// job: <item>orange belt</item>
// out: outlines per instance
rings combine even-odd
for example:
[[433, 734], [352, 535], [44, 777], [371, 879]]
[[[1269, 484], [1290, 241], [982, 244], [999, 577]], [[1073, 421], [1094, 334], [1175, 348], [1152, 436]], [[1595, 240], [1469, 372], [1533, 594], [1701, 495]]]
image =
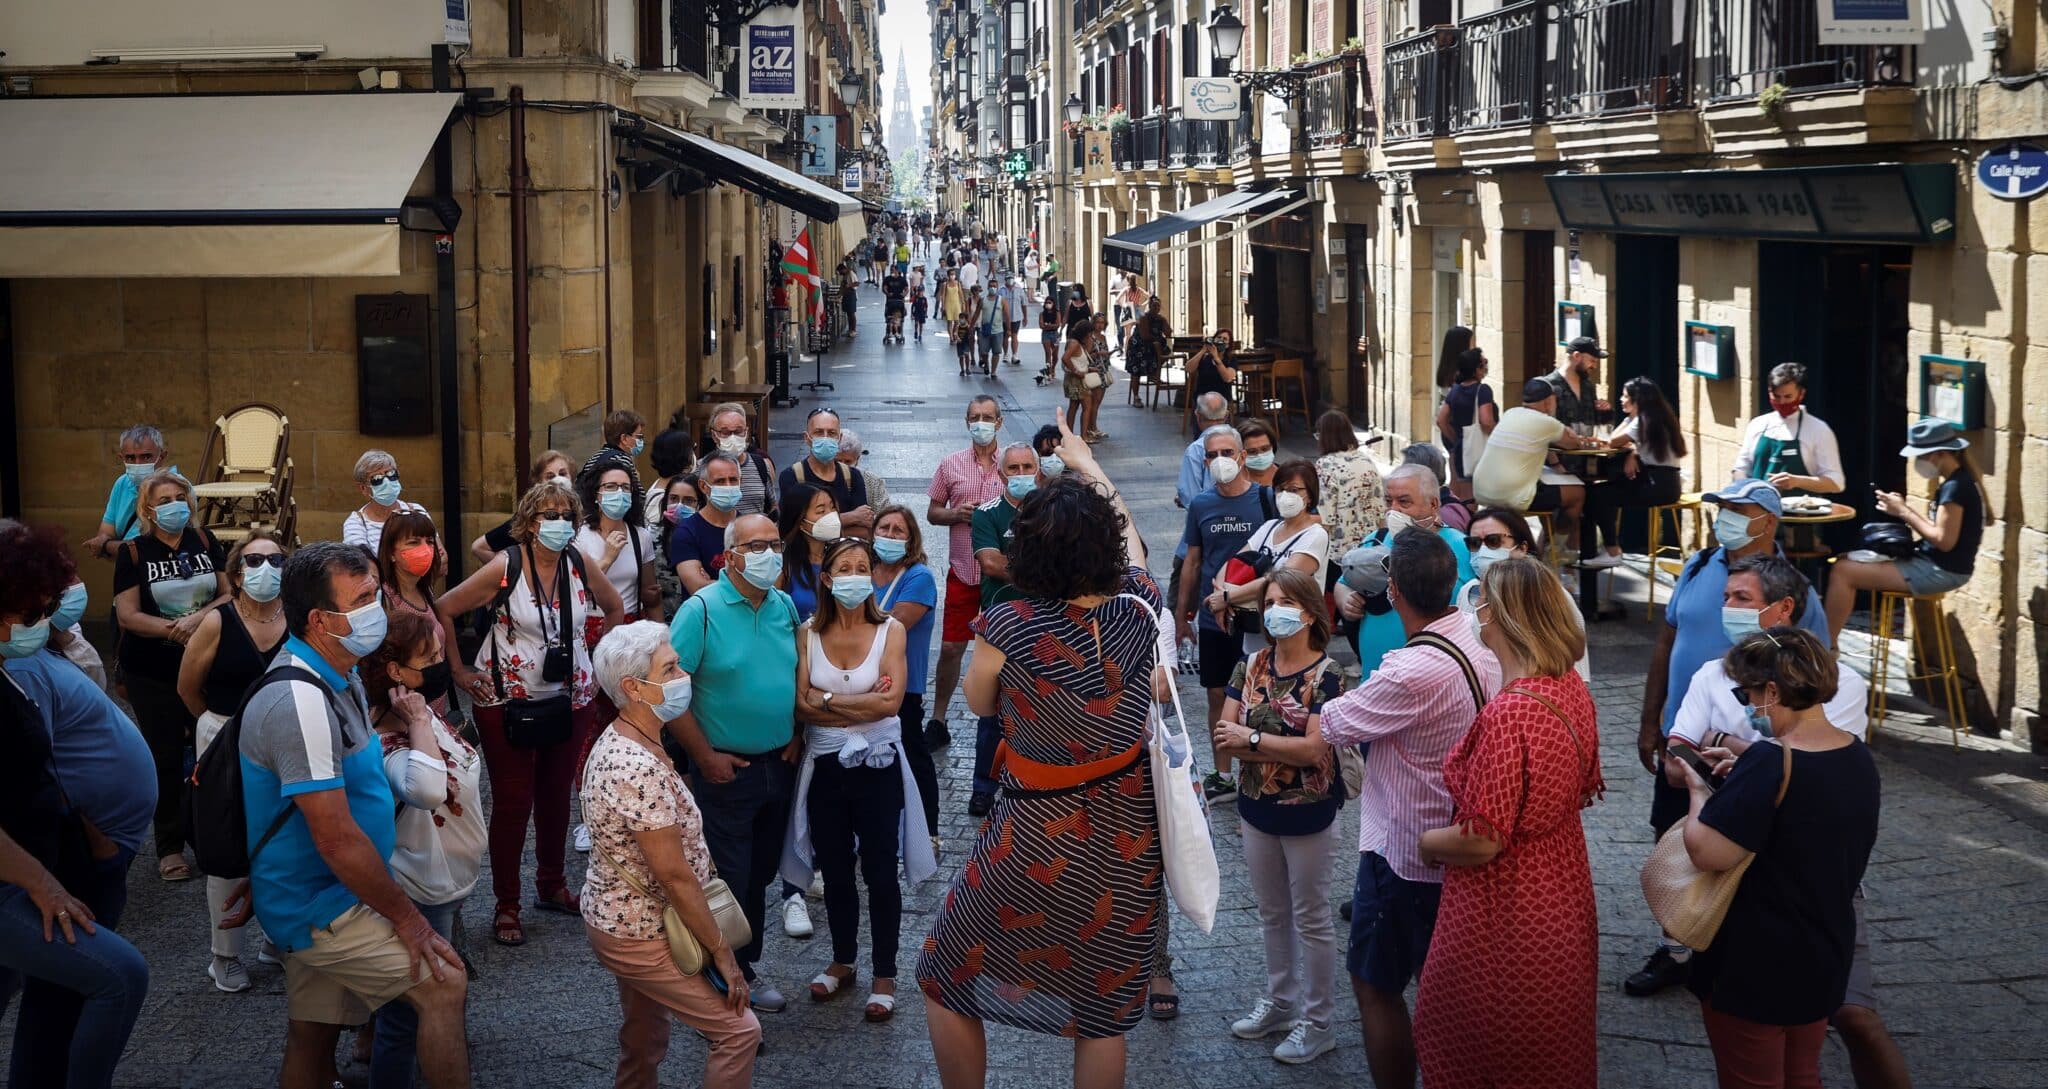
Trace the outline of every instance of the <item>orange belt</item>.
[[1080, 764], [1046, 764], [1021, 756], [1004, 741], [999, 744], [993, 760], [991, 776], [999, 776], [1005, 772], [1028, 793], [1061, 792], [1075, 790], [1123, 773], [1136, 764], [1143, 755], [1145, 745], [1142, 741], [1123, 752], [1098, 760]]

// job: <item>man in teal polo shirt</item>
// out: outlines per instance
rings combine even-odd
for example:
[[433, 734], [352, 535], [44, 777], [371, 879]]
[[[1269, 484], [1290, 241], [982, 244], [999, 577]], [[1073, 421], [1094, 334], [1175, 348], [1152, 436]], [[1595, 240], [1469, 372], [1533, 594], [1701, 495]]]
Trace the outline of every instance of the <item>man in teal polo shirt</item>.
[[[726, 564], [718, 580], [684, 602], [671, 623], [671, 641], [682, 669], [693, 677], [691, 708], [668, 726], [693, 763], [692, 792], [703, 814], [704, 835], [717, 871], [735, 891], [753, 932], [752, 941], [734, 952], [751, 984], [762, 948], [764, 893], [778, 868], [793, 795], [800, 744], [794, 732], [797, 611], [789, 596], [773, 586], [782, 569], [782, 543], [773, 521], [759, 514], [735, 518], [725, 531]], [[757, 1011], [780, 1012], [787, 1001], [773, 986], [753, 985], [750, 1002]]]
[[98, 533], [82, 543], [86, 552], [103, 559], [110, 559], [121, 542], [138, 536], [142, 529], [138, 515], [138, 483], [160, 469], [178, 472], [176, 466], [169, 465], [167, 446], [159, 429], [146, 423], [139, 423], [129, 428], [119, 437], [118, 448], [123, 464], [123, 475], [115, 479], [111, 488]]

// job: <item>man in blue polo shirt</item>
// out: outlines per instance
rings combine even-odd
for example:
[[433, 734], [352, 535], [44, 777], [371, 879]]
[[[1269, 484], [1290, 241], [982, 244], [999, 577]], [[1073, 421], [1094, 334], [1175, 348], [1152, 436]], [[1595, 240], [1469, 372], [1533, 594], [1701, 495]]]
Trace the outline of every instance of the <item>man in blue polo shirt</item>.
[[[1659, 837], [1689, 811], [1688, 791], [1669, 785], [1663, 774], [1664, 745], [1693, 678], [1705, 662], [1724, 656], [1733, 644], [1723, 626], [1724, 597], [1731, 562], [1751, 556], [1774, 554], [1782, 507], [1779, 491], [1765, 480], [1743, 479], [1702, 498], [1720, 506], [1712, 529], [1717, 544], [1692, 557], [1683, 567], [1671, 595], [1646, 682], [1638, 739], [1639, 757], [1654, 779], [1650, 822]], [[1624, 980], [1624, 991], [1635, 996], [1651, 995], [1687, 978], [1691, 950], [1667, 936], [1642, 969]], [[1796, 624], [1826, 643], [1830, 643], [1821, 601], [1809, 586]]]
[[[361, 549], [328, 540], [303, 547], [287, 561], [281, 592], [288, 638], [241, 713], [240, 750], [253, 903], [268, 936], [291, 954], [285, 958], [288, 1030], [280, 1084], [288, 1089], [333, 1085], [333, 1056], [342, 1025], [362, 1024], [372, 1010], [401, 996], [418, 1011], [417, 1061], [429, 1085], [466, 1086], [470, 1083], [463, 1018], [466, 975], [459, 955], [431, 926], [387, 870], [396, 835], [394, 801], [356, 664], [383, 643], [386, 621], [372, 559]], [[401, 717], [428, 712], [416, 698], [392, 708]]]
[[138, 488], [140, 481], [162, 468], [176, 473], [177, 467], [169, 464], [167, 446], [159, 429], [145, 422], [129, 427], [120, 437], [117, 449], [123, 463], [123, 475], [115, 480], [111, 488], [98, 533], [82, 543], [85, 551], [102, 559], [111, 559], [119, 542], [138, 536], [142, 530], [138, 515]]
[[[754, 964], [761, 956], [766, 887], [777, 874], [794, 791], [800, 744], [794, 729], [797, 611], [789, 596], [774, 587], [783, 565], [782, 542], [774, 522], [760, 514], [735, 518], [726, 529], [724, 570], [718, 580], [683, 603], [671, 623], [671, 641], [682, 669], [694, 678], [691, 709], [669, 724], [670, 733], [683, 745], [693, 765], [692, 792], [703, 812], [705, 839], [717, 871], [734, 889], [754, 937], [734, 954], [750, 984], [756, 981]], [[787, 1001], [773, 986], [755, 985], [749, 991], [754, 1009], [779, 1013]]]

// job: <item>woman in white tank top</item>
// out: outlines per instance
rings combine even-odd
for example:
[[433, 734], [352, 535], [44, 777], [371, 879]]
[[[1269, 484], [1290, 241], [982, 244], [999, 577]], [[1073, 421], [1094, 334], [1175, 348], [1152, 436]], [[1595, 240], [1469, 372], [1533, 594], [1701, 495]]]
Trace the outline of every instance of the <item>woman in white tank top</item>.
[[782, 865], [782, 877], [797, 886], [808, 884], [814, 864], [823, 874], [834, 961], [811, 981], [812, 1000], [829, 1001], [856, 981], [860, 907], [855, 881], [856, 864], [868, 890], [871, 921], [872, 984], [864, 1015], [869, 1022], [887, 1021], [893, 1014], [902, 896], [896, 873], [900, 845], [904, 850], [904, 872], [913, 885], [936, 870], [919, 795], [903, 746], [899, 710], [906, 687], [906, 636], [903, 627], [880, 610], [873, 597], [874, 557], [866, 541], [844, 538], [832, 542], [822, 558], [817, 612], [799, 633], [798, 700], [796, 715], [805, 728], [805, 752]]

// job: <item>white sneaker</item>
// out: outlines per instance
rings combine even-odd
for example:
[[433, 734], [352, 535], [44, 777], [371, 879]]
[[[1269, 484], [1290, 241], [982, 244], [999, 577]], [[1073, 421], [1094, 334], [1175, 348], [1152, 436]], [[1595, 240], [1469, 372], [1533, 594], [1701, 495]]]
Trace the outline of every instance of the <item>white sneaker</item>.
[[814, 900], [822, 900], [825, 894], [824, 889], [824, 883], [821, 871], [816, 871], [805, 891], [805, 896]]
[[1260, 998], [1247, 1016], [1233, 1023], [1231, 1029], [1234, 1036], [1243, 1039], [1259, 1039], [1286, 1029], [1294, 1023], [1292, 1006], [1279, 1004], [1268, 998]]
[[1273, 1057], [1280, 1062], [1291, 1064], [1301, 1064], [1309, 1062], [1335, 1048], [1336, 1042], [1333, 1031], [1329, 1027], [1318, 1028], [1305, 1019], [1296, 1023], [1287, 1037], [1273, 1052]]
[[250, 989], [251, 982], [244, 966], [238, 958], [214, 956], [205, 971], [218, 990], [227, 993], [239, 993]]
[[786, 899], [783, 910], [783, 928], [789, 937], [797, 939], [807, 939], [813, 936], [815, 931], [803, 896], [792, 896]]
[[1621, 566], [1624, 561], [1622, 555], [1603, 552], [1593, 557], [1580, 560], [1578, 566], [1585, 569], [1593, 569], [1598, 570], [1609, 569]]
[[573, 845], [576, 852], [588, 854], [592, 849], [592, 837], [587, 824], [578, 824], [573, 833]]

